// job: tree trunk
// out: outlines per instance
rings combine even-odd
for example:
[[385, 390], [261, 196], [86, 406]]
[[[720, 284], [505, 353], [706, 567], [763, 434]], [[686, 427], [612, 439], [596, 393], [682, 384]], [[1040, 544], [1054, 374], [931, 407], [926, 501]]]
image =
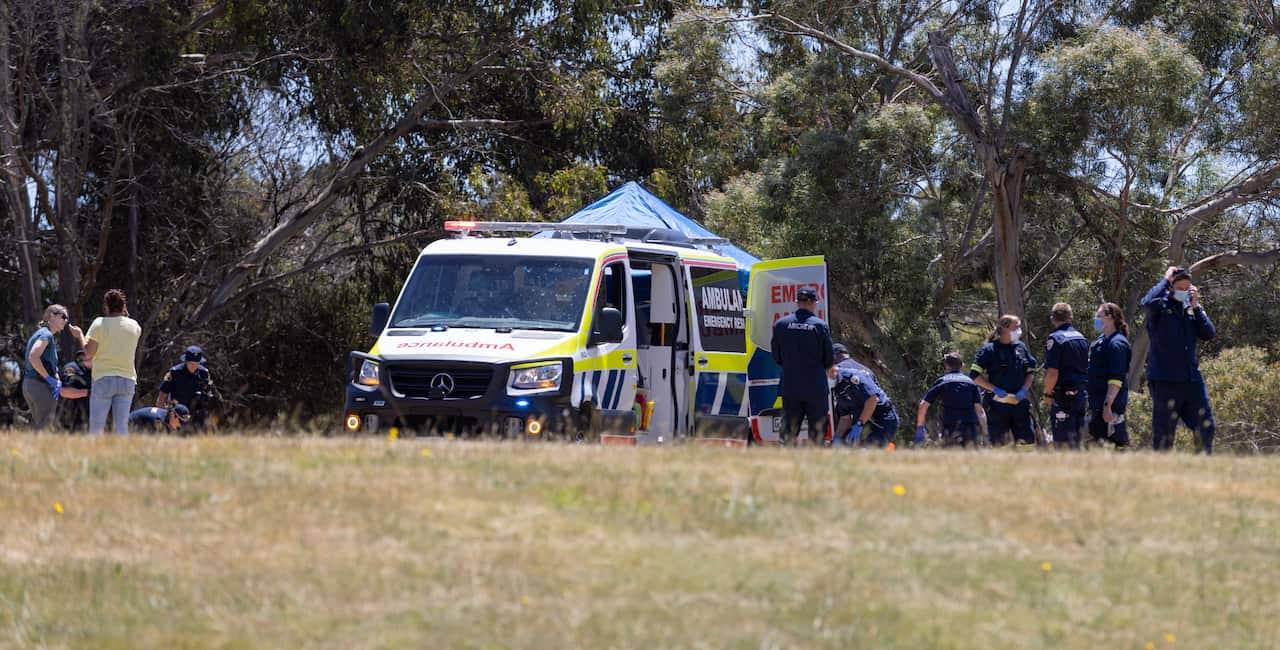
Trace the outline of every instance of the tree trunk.
[[993, 223], [995, 263], [994, 279], [997, 295], [999, 313], [1016, 315], [1026, 321], [1023, 296], [1023, 284], [1020, 265], [1020, 245], [1022, 194], [1025, 175], [1025, 156], [1020, 153], [1006, 165], [997, 165], [995, 170], [989, 172], [994, 202]]
[[14, 130], [22, 128], [17, 118], [12, 62], [10, 56], [12, 23], [9, 2], [0, 2], [0, 123], [0, 183], [4, 188], [3, 200], [13, 219], [13, 233], [19, 273], [18, 277], [24, 323], [34, 324], [39, 320], [42, 308], [39, 287], [39, 272], [40, 253], [37, 241], [38, 231], [33, 220], [26, 175], [20, 163], [21, 133]]

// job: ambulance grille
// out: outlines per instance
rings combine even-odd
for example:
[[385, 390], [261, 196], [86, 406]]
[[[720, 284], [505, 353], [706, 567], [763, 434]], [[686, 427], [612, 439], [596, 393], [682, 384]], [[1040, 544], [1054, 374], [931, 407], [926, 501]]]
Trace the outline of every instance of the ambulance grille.
[[393, 391], [409, 398], [419, 398], [424, 399], [432, 397], [432, 380], [442, 374], [446, 375], [452, 380], [453, 390], [446, 395], [445, 400], [474, 399], [482, 397], [487, 393], [492, 380], [494, 369], [491, 365], [478, 364], [469, 366], [451, 365], [397, 365], [389, 367], [388, 375]]

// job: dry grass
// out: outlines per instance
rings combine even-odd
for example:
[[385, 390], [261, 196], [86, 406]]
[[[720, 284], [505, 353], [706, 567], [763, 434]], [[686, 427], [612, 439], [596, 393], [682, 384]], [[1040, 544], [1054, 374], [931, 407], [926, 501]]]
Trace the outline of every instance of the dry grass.
[[1098, 648], [1280, 648], [1280, 527], [1280, 473], [1274, 458], [918, 452], [836, 453], [798, 450], [636, 449], [406, 440], [70, 438], [0, 434], [0, 646], [113, 648], [256, 647], [561, 648], [651, 647]]

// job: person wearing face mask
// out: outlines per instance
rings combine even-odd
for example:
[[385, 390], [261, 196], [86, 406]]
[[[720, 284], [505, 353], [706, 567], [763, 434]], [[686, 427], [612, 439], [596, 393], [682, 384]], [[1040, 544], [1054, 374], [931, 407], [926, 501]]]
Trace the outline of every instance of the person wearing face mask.
[[1163, 277], [1140, 302], [1146, 312], [1146, 328], [1151, 341], [1146, 368], [1152, 404], [1152, 423], [1153, 449], [1170, 451], [1174, 445], [1177, 423], [1179, 419], [1199, 435], [1204, 453], [1212, 454], [1215, 423], [1206, 387], [1199, 368], [1196, 346], [1197, 340], [1210, 341], [1216, 334], [1216, 329], [1199, 301], [1199, 290], [1193, 285], [1190, 273], [1182, 268], [1170, 266]]
[[1128, 338], [1128, 328], [1120, 307], [1114, 303], [1103, 303], [1094, 314], [1094, 329], [1100, 334], [1089, 349], [1088, 396], [1091, 416], [1089, 422], [1089, 432], [1092, 444], [1112, 442], [1118, 450], [1123, 450], [1129, 443], [1125, 418], [1128, 396], [1127, 376], [1132, 353]]
[[1036, 442], [1028, 398], [1028, 394], [1038, 363], [1025, 343], [1021, 341], [1022, 330], [1020, 317], [1012, 315], [1002, 315], [987, 342], [979, 351], [970, 369], [970, 376], [980, 387], [989, 392], [984, 398], [990, 443], [994, 446], [1006, 444], [1006, 432], [1012, 431], [1017, 444], [1021, 446], [1034, 446]]
[[1049, 409], [1054, 445], [1059, 448], [1079, 449], [1081, 445], [1081, 432], [1084, 428], [1088, 407], [1086, 386], [1088, 379], [1088, 359], [1089, 345], [1083, 334], [1073, 327], [1073, 314], [1071, 306], [1066, 303], [1057, 303], [1052, 308], [1051, 321], [1054, 328], [1046, 340], [1045, 376], [1043, 390], [1043, 398]]

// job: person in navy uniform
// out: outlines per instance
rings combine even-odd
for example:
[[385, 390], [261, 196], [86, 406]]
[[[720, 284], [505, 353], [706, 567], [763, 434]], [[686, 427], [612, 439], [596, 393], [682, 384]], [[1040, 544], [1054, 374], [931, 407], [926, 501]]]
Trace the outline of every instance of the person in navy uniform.
[[182, 362], [171, 367], [165, 374], [160, 386], [156, 407], [167, 408], [175, 403], [184, 405], [192, 414], [192, 427], [198, 431], [203, 429], [208, 412], [207, 407], [213, 388], [213, 384], [209, 370], [203, 365], [207, 361], [200, 346], [192, 345], [185, 349]]
[[1094, 327], [1100, 334], [1089, 349], [1088, 391], [1090, 411], [1089, 430], [1091, 444], [1110, 442], [1119, 450], [1125, 449], [1129, 443], [1125, 414], [1128, 398], [1128, 388], [1127, 377], [1132, 354], [1130, 344], [1127, 338], [1128, 327], [1121, 309], [1114, 303], [1103, 303], [1095, 313]]
[[1006, 432], [1012, 431], [1018, 445], [1034, 445], [1036, 441], [1032, 423], [1028, 395], [1038, 363], [1025, 343], [1020, 340], [1022, 335], [1021, 319], [1013, 315], [1002, 315], [987, 342], [979, 351], [970, 369], [970, 375], [979, 386], [990, 393], [984, 397], [990, 443], [994, 446], [1006, 444]]
[[1216, 336], [1216, 329], [1199, 301], [1199, 290], [1193, 285], [1190, 273], [1184, 269], [1171, 266], [1166, 270], [1165, 277], [1148, 292], [1141, 302], [1146, 312], [1146, 328], [1151, 342], [1146, 367], [1152, 405], [1153, 449], [1170, 451], [1174, 445], [1178, 418], [1198, 435], [1205, 454], [1212, 454], [1215, 423], [1206, 387], [1199, 366], [1196, 348], [1197, 339], [1208, 341]]
[[180, 403], [169, 408], [147, 407], [134, 410], [129, 415], [128, 421], [130, 430], [141, 433], [171, 433], [176, 432], [183, 428], [190, 416], [188, 408]]
[[985, 413], [982, 408], [981, 391], [975, 381], [963, 372], [964, 360], [958, 352], [949, 352], [942, 359], [947, 373], [935, 380], [918, 405], [915, 438], [915, 446], [922, 446], [927, 438], [925, 419], [931, 404], [941, 401], [942, 410], [940, 440], [944, 446], [977, 446], [979, 423], [985, 420]]
[[847, 346], [840, 343], [833, 344], [833, 351], [836, 368], [847, 368], [864, 372], [873, 376], [871, 369], [853, 359], [849, 353]]
[[893, 440], [898, 430], [900, 419], [887, 394], [876, 382], [872, 373], [863, 366], [854, 367], [836, 365], [837, 379], [834, 391], [838, 414], [845, 416], [839, 419], [839, 427], [848, 427], [836, 431], [843, 434], [837, 439], [847, 445], [867, 443], [883, 447]]
[[1073, 311], [1068, 303], [1057, 303], [1052, 307], [1051, 320], [1054, 329], [1046, 339], [1045, 376], [1042, 397], [1049, 409], [1054, 445], [1059, 448], [1080, 449], [1082, 432], [1086, 425], [1089, 344], [1085, 336], [1073, 327]]
[[63, 387], [60, 393], [58, 416], [60, 422], [70, 433], [83, 429], [87, 430], [89, 410], [89, 398], [92, 382], [92, 372], [84, 363], [85, 354], [83, 349], [77, 352], [76, 360], [65, 364], [62, 369], [62, 380]]
[[813, 287], [800, 287], [796, 293], [796, 312], [779, 319], [774, 325], [771, 349], [773, 359], [781, 368], [779, 391], [782, 400], [783, 420], [780, 442], [785, 445], [796, 441], [802, 418], [807, 419], [811, 441], [821, 444], [826, 438], [830, 389], [829, 379], [835, 379], [833, 345], [827, 323], [815, 315], [817, 292]]

